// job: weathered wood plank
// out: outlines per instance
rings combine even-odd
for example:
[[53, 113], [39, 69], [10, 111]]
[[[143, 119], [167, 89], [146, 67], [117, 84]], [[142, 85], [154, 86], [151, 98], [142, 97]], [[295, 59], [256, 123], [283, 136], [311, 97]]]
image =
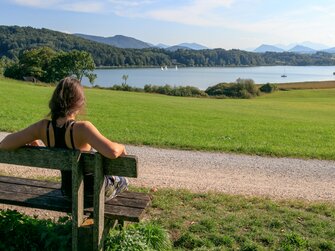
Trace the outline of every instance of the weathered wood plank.
[[[10, 191], [14, 193], [27, 193], [34, 194], [39, 196], [43, 195], [55, 197], [63, 197], [63, 196], [60, 190], [60, 183], [44, 181], [14, 177], [4, 176], [0, 176], [0, 191]], [[144, 208], [150, 204], [150, 196], [144, 193], [136, 192], [125, 191], [116, 197], [108, 201], [104, 204], [113, 205], [126, 206], [133, 207]], [[92, 200], [92, 197], [89, 197], [88, 200]]]
[[79, 250], [79, 245], [80, 247], [79, 240], [79, 230], [84, 220], [84, 175], [83, 170], [81, 166], [79, 166], [77, 161], [72, 161], [72, 250]]
[[28, 207], [35, 208], [44, 209], [63, 212], [70, 212], [71, 210], [71, 201], [65, 199], [65, 198], [42, 195], [38, 196], [35, 194], [22, 194], [14, 192], [6, 191], [1, 191], [0, 196], [0, 202], [4, 204], [23, 206]]
[[120, 197], [125, 198], [129, 198], [129, 199], [133, 198], [146, 200], [150, 200], [150, 198], [148, 194], [143, 193], [139, 192], [125, 191], [119, 195], [118, 194], [119, 199]]
[[75, 150], [61, 149], [41, 147], [25, 147], [12, 151], [0, 150], [0, 162], [3, 163], [18, 165], [46, 168], [64, 170], [71, 170], [73, 158], [74, 159], [79, 162], [80, 151]]
[[63, 196], [60, 189], [51, 188], [45, 187], [24, 185], [22, 184], [13, 184], [4, 182], [0, 182], [0, 192], [5, 191], [7, 191], [20, 194], [30, 194], [38, 196], [42, 196], [42, 195], [54, 197], [60, 197], [62, 198]]
[[105, 205], [105, 217], [113, 219], [117, 218], [119, 220], [130, 221], [135, 222], [139, 222], [143, 215], [144, 211], [145, 210], [137, 208], [129, 207], [115, 206]]
[[[64, 212], [71, 212], [71, 201], [67, 200], [63, 198], [48, 196], [36, 196], [36, 194], [18, 194], [14, 192], [1, 191], [0, 196], [0, 202], [5, 204], [21, 206], [43, 209]], [[139, 222], [142, 217], [145, 208], [137, 208], [131, 207], [105, 204], [105, 211], [104, 213], [105, 217], [113, 219], [129, 221], [135, 222]], [[85, 212], [93, 213], [93, 208], [92, 207], [85, 209]]]
[[[60, 183], [42, 181], [12, 177], [0, 176], [0, 202], [6, 204], [16, 205], [66, 212], [71, 212], [71, 201], [67, 198], [62, 196], [60, 189], [54, 189], [60, 187]], [[115, 198], [105, 203], [105, 210], [104, 215], [107, 217], [119, 220], [139, 221], [144, 210], [150, 203], [150, 199], [148, 195], [142, 193], [125, 191]], [[84, 210], [86, 212], [93, 212], [92, 205], [87, 204]], [[126, 213], [129, 215], [119, 215], [122, 213]]]
[[106, 205], [115, 206], [124, 206], [137, 208], [141, 209], [145, 208], [149, 205], [151, 201], [149, 196], [139, 196], [141, 197], [132, 196], [132, 198], [123, 197], [123, 195], [124, 193], [131, 194], [133, 194], [129, 192], [124, 192], [123, 193], [109, 201], [105, 203], [105, 207]]
[[97, 155], [95, 159], [94, 172], [94, 199], [93, 203], [94, 209], [94, 214], [93, 237], [93, 250], [99, 251], [103, 249], [103, 234], [105, 225], [104, 222], [104, 214], [105, 206], [104, 208], [105, 190], [105, 181], [103, 169], [103, 161], [102, 156]]
[[129, 155], [115, 159], [109, 159], [103, 156], [96, 152], [95, 153], [91, 152], [83, 152], [81, 155], [80, 163], [84, 168], [85, 173], [94, 173], [94, 167], [96, 162], [95, 158], [100, 155], [102, 159], [102, 164], [104, 168], [104, 175], [112, 175], [128, 177], [134, 177], [134, 178], [138, 177], [138, 161], [136, 156]]
[[36, 187], [42, 187], [49, 188], [60, 189], [61, 185], [59, 182], [43, 181], [39, 180], [22, 178], [9, 176], [0, 176], [0, 183], [6, 183], [16, 185], [24, 185]]
[[0, 163], [4, 163], [16, 165], [36, 167], [64, 170], [71, 170], [73, 159], [80, 161], [80, 165], [84, 168], [84, 172], [90, 173], [94, 172], [95, 159], [97, 156], [101, 156], [104, 168], [105, 175], [114, 175], [128, 177], [137, 177], [138, 175], [137, 167], [138, 163], [136, 156], [130, 155], [124, 157], [120, 157], [116, 159], [109, 159], [96, 152], [88, 152], [82, 153], [76, 150], [62, 149], [42, 147], [25, 147], [12, 151], [0, 150]]
[[125, 156], [127, 157], [122, 157], [115, 159], [109, 159], [105, 157], [103, 157], [103, 161], [104, 173], [106, 175], [114, 175], [128, 177], [132, 177], [137, 178], [138, 176], [138, 161], [136, 156], [130, 155]]

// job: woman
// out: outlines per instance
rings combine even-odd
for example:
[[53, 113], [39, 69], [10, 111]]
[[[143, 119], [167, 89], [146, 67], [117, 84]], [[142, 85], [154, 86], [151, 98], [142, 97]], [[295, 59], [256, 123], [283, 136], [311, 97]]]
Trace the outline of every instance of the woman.
[[[83, 88], [78, 80], [74, 78], [68, 77], [60, 81], [53, 94], [49, 103], [51, 120], [44, 119], [18, 132], [8, 135], [0, 144], [0, 149], [10, 150], [18, 148], [25, 145], [32, 145], [37, 146], [40, 139], [48, 147], [75, 149], [82, 151], [91, 151], [93, 148], [106, 157], [113, 159], [126, 154], [125, 146], [111, 141], [102, 135], [93, 124], [88, 121], [76, 121], [76, 116], [83, 110], [85, 103], [85, 98]], [[124, 190], [127, 189], [128, 183], [127, 179], [123, 177], [113, 176], [105, 176], [105, 194], [106, 200], [111, 199]], [[62, 191], [64, 195], [71, 196], [71, 171], [62, 171]], [[93, 188], [93, 178], [90, 173], [85, 176], [85, 189], [90, 193]]]

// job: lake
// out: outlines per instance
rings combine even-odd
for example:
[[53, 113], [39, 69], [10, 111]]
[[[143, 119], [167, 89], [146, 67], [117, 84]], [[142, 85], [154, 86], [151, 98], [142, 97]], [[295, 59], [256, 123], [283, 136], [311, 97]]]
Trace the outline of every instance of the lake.
[[[105, 87], [109, 87], [115, 84], [119, 85], [125, 81], [122, 78], [123, 75], [128, 75], [127, 84], [137, 87], [143, 87], [147, 84], [156, 85], [163, 85], [168, 84], [174, 86], [184, 86], [189, 85], [197, 87], [204, 90], [209, 86], [222, 82], [234, 82], [237, 78], [252, 79], [258, 84], [271, 83], [279, 83], [310, 81], [335, 80], [335, 75], [332, 74], [335, 72], [335, 66], [262, 66], [260, 67], [202, 67], [170, 68], [163, 70], [160, 68], [131, 68], [109, 69], [97, 69], [93, 72], [97, 74], [97, 78], [93, 84]], [[89, 80], [85, 78], [82, 82], [85, 85], [90, 86]], [[284, 73], [287, 77], [281, 77]]]

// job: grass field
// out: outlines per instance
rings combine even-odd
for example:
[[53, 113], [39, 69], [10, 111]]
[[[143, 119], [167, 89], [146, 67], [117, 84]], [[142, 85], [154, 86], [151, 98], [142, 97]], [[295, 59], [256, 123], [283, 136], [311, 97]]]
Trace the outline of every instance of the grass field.
[[[170, 148], [192, 149], [278, 156], [290, 156], [306, 158], [335, 159], [334, 143], [335, 139], [335, 89], [321, 89], [282, 91], [247, 100], [235, 99], [184, 98], [142, 93], [119, 92], [106, 90], [86, 89], [87, 103], [86, 115], [81, 118], [91, 120], [101, 132], [111, 139], [122, 143], [139, 144]], [[48, 112], [48, 102], [54, 87], [45, 87], [30, 85], [22, 82], [1, 78], [0, 83], [0, 131], [16, 131], [44, 117]]]
[[203, 194], [196, 194], [180, 190], [161, 190], [153, 194], [153, 203], [148, 213], [151, 221], [155, 221], [160, 225], [169, 230], [175, 250], [335, 250], [335, 208], [333, 204], [319, 203], [312, 203], [300, 201], [273, 201], [269, 199], [219, 194], [215, 193]]
[[[225, 99], [181, 98], [149, 94], [120, 92], [92, 89], [85, 89], [88, 105], [86, 115], [82, 118], [91, 120], [109, 138], [125, 143], [142, 144], [166, 147], [221, 151], [283, 156], [294, 156], [310, 158], [335, 159], [335, 154], [333, 149], [335, 122], [335, 89], [299, 90], [273, 93], [249, 100]], [[130, 189], [151, 193], [152, 204], [147, 211], [145, 221], [158, 224], [169, 232], [174, 250], [335, 250], [335, 203], [328, 203], [297, 201], [274, 201], [270, 199], [210, 193], [193, 193], [182, 190], [159, 189], [155, 192], [150, 192], [148, 188], [132, 188]], [[0, 131], [16, 131], [45, 116], [48, 112], [47, 103], [54, 88], [29, 85], [22, 82], [0, 78]], [[35, 227], [31, 227], [19, 217], [9, 218], [5, 215], [1, 220], [3, 235], [8, 234], [7, 228], [17, 223], [21, 228], [12, 228], [20, 232], [5, 239], [17, 244], [13, 236], [18, 236], [18, 242], [24, 242], [22, 236], [31, 236], [29, 231], [34, 229], [45, 237], [45, 229], [36, 223], [37, 220], [31, 219]], [[53, 235], [47, 235], [47, 241], [68, 242], [69, 232], [65, 237]], [[64, 232], [61, 227], [48, 224], [50, 233]], [[136, 241], [137, 235], [133, 238], [127, 234], [127, 238]]]
[[[316, 250], [335, 251], [335, 204], [298, 201], [275, 201], [265, 198], [247, 197], [214, 193], [197, 194], [182, 190], [175, 190], [163, 189], [151, 194], [152, 204], [147, 211], [143, 223], [146, 227], [139, 233], [133, 231], [119, 235], [114, 231], [119, 237], [110, 239], [106, 244], [106, 250], [180, 250], [216, 251], [227, 250], [249, 250], [253, 251], [272, 250], [294, 251], [299, 250]], [[21, 216], [15, 212], [2, 211], [0, 215], [0, 233], [4, 238], [0, 245], [0, 250], [68, 250], [71, 244], [71, 221], [65, 224], [55, 224]], [[156, 244], [156, 248], [149, 249], [143, 248], [139, 245], [144, 237], [152, 243]], [[167, 230], [172, 245], [168, 245], [170, 241], [165, 241], [160, 230]], [[157, 249], [158, 242], [166, 243], [163, 248]], [[134, 225], [130, 224], [125, 230], [134, 229]], [[124, 247], [116, 248], [117, 244]], [[149, 192], [147, 188], [141, 191]]]

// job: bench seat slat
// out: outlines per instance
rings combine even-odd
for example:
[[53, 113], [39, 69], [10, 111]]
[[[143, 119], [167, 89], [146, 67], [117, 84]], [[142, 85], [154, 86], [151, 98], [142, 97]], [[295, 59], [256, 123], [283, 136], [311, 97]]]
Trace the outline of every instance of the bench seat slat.
[[5, 191], [1, 191], [0, 199], [0, 203], [21, 206], [36, 208], [50, 210], [64, 212], [71, 212], [71, 203], [67, 200], [63, 199], [59, 197], [45, 196], [36, 196], [36, 194], [30, 194], [24, 193], [26, 194], [21, 194], [14, 192]]
[[11, 184], [24, 185], [40, 187], [48, 188], [53, 189], [60, 189], [61, 185], [57, 182], [45, 181], [32, 179], [28, 179], [15, 177], [4, 176], [0, 176], [0, 184], [5, 183]]
[[[67, 198], [61, 195], [60, 187], [59, 183], [34, 180], [11, 177], [0, 176], [0, 203], [22, 206], [65, 212], [71, 212], [71, 201]], [[144, 210], [150, 202], [149, 196], [141, 193], [127, 191], [105, 203], [105, 217], [114, 219], [138, 222], [141, 218]], [[87, 204], [84, 212], [92, 212], [93, 208]]]

